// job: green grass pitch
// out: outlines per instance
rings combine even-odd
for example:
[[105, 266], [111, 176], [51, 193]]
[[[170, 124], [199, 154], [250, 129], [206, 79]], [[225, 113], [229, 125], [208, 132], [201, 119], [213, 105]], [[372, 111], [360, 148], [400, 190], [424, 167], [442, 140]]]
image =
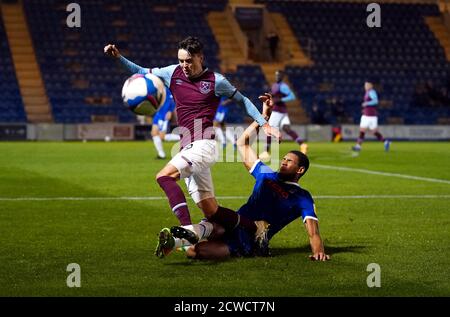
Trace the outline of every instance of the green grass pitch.
[[[309, 262], [310, 247], [304, 227], [299, 220], [289, 225], [272, 240], [273, 257], [236, 259], [223, 262], [190, 261], [179, 251], [164, 259], [153, 256], [157, 234], [162, 227], [174, 225], [177, 221], [168, 207], [167, 200], [143, 200], [109, 199], [113, 197], [164, 197], [155, 180], [155, 174], [166, 162], [154, 159], [156, 154], [150, 142], [20, 143], [0, 143], [0, 296], [404, 296], [450, 296], [450, 148], [447, 143], [405, 142], [393, 143], [389, 153], [384, 152], [381, 143], [367, 142], [359, 156], [352, 157], [349, 143], [309, 143], [311, 168], [300, 184], [314, 196], [326, 250], [332, 257], [331, 262]], [[244, 203], [252, 188], [253, 180], [240, 163], [218, 163], [212, 168], [216, 194], [223, 205], [236, 209]], [[81, 268], [81, 288], [69, 288], [66, 284], [68, 263], [78, 263]], [[366, 281], [369, 274], [367, 265], [376, 262], [381, 268], [381, 287], [368, 288]], [[189, 200], [193, 221], [201, 220], [202, 214]], [[294, 148], [294, 143], [286, 142], [281, 145], [282, 153]], [[30, 200], [30, 198], [60, 198], [45, 200]], [[76, 196], [80, 200], [59, 200]], [[366, 171], [382, 172], [387, 174], [370, 174]], [[173, 144], [165, 143], [167, 152]]]

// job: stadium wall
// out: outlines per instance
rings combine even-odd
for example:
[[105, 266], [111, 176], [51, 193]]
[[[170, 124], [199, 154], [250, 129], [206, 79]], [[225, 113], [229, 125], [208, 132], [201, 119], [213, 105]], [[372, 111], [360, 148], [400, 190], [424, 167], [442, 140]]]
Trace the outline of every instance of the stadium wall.
[[[151, 138], [150, 133], [150, 126], [134, 124], [108, 123], [100, 123], [98, 124], [0, 124], [0, 141], [62, 141], [113, 140], [119, 141], [122, 140], [146, 140]], [[393, 140], [441, 141], [450, 141], [450, 125], [381, 125], [379, 131], [386, 137]], [[292, 125], [291, 128], [297, 132], [300, 137], [312, 142], [331, 141], [333, 136], [333, 127], [329, 125]], [[341, 125], [342, 140], [347, 141], [356, 140], [359, 134], [359, 125]], [[228, 125], [229, 128], [240, 128], [241, 134], [247, 126], [243, 125]], [[371, 140], [376, 138], [368, 132], [366, 139]], [[291, 139], [287, 135], [283, 134], [283, 139], [287, 140]], [[260, 133], [260, 140], [265, 138], [264, 134]]]

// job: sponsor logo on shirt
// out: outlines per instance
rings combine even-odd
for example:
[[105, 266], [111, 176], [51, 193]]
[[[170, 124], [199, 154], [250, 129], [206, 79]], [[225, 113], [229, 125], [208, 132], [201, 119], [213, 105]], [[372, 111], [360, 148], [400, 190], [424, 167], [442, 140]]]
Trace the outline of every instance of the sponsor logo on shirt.
[[289, 197], [289, 193], [284, 190], [280, 185], [275, 182], [271, 180], [268, 179], [264, 181], [273, 191], [274, 192], [280, 197], [286, 199]]

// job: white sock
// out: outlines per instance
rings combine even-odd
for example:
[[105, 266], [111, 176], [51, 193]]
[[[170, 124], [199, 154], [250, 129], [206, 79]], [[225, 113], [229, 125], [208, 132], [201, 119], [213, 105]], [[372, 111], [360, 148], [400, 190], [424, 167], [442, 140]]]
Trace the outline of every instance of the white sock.
[[[205, 221], [203, 221], [198, 224], [194, 224], [185, 226], [181, 226], [184, 228], [195, 232], [199, 238], [199, 241], [207, 239], [211, 234], [213, 229], [213, 224], [209, 222]], [[186, 251], [188, 247], [192, 245], [190, 242], [184, 239], [176, 238], [174, 236], [175, 243], [173, 249], [173, 250], [182, 249], [180, 250]]]
[[234, 145], [236, 143], [234, 133], [230, 130], [232, 129], [226, 129], [226, 136], [227, 140], [228, 140]]
[[175, 250], [179, 248], [187, 247], [192, 245], [191, 243], [184, 239], [176, 238], [174, 236], [175, 244], [173, 248]]
[[203, 221], [198, 224], [194, 224], [185, 226], [182, 227], [184, 228], [195, 232], [199, 238], [199, 240], [203, 240], [208, 238], [211, 234], [213, 229], [213, 224], [207, 221]]
[[161, 157], [165, 157], [165, 153], [163, 149], [163, 147], [161, 139], [159, 135], [155, 136], [153, 136], [153, 142], [155, 147], [157, 151], [159, 156]]
[[176, 134], [166, 134], [164, 138], [165, 141], [179, 141], [180, 139], [180, 135]]
[[226, 144], [226, 142], [224, 134], [221, 128], [219, 128], [215, 127], [214, 129], [218, 140], [221, 144]]

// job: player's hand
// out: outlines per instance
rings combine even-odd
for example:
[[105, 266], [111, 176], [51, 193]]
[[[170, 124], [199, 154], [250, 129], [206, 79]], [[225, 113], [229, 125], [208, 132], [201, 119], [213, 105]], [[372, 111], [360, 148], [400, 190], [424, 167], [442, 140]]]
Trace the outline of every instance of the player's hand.
[[120, 53], [117, 47], [113, 44], [109, 44], [104, 47], [104, 53], [108, 56], [118, 58], [120, 57]]
[[272, 108], [274, 103], [273, 102], [272, 95], [269, 93], [264, 93], [264, 95], [259, 96], [259, 100], [266, 106], [270, 108]]
[[263, 109], [262, 113], [266, 120], [268, 120], [269, 119], [272, 112], [273, 104], [274, 106], [271, 94], [267, 93], [263, 94], [265, 95], [259, 96], [259, 100], [263, 103]]
[[276, 128], [275, 127], [271, 127], [268, 123], [265, 123], [262, 127], [266, 135], [269, 136], [276, 138], [277, 140], [281, 141], [281, 135], [280, 131]]
[[320, 252], [309, 256], [310, 260], [315, 261], [326, 261], [330, 260], [330, 256], [322, 252]]

